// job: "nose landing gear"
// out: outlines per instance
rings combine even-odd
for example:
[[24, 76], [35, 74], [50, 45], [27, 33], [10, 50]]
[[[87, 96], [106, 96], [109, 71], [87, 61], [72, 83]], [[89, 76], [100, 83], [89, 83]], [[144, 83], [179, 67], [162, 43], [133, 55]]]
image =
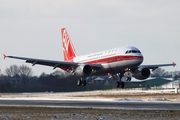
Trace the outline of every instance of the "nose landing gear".
[[125, 74], [126, 77], [126, 81], [131, 81], [131, 80], [132, 75], [131, 72], [127, 71]]
[[122, 77], [125, 76], [126, 80], [127, 81], [131, 81], [131, 79], [132, 75], [130, 71], [126, 71], [124, 74], [124, 72], [118, 73], [115, 75], [118, 76], [119, 80], [116, 82], [115, 87], [118, 88], [124, 88], [125, 84], [122, 80]]
[[119, 88], [124, 88], [125, 85], [123, 81], [122, 80], [123, 75], [124, 77], [124, 73], [117, 73], [117, 76], [119, 76], [119, 81], [116, 82], [115, 87], [117, 88], [121, 87]]

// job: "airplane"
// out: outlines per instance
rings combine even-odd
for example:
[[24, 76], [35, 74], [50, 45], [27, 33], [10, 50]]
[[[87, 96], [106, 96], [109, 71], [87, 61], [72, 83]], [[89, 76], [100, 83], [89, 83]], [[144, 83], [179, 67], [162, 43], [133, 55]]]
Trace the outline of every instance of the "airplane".
[[7, 57], [16, 59], [25, 60], [26, 63], [31, 63], [32, 65], [33, 66], [37, 64], [42, 65], [49, 66], [53, 67], [53, 69], [59, 68], [70, 73], [75, 76], [76, 76], [77, 80], [77, 85], [80, 86], [86, 86], [86, 78], [92, 76], [101, 76], [108, 75], [115, 76], [119, 78], [116, 82], [115, 86], [117, 87], [115, 88], [124, 88], [125, 84], [123, 80], [122, 81], [122, 77], [126, 77], [126, 81], [131, 81], [131, 77], [133, 77], [139, 80], [143, 80], [148, 78], [150, 75], [152, 69], [152, 71], [160, 67], [169, 66], [173, 66], [177, 65], [174, 62], [170, 64], [166, 64], [146, 65], [141, 65], [141, 62], [142, 64], [144, 58], [142, 54], [139, 49], [133, 46], [126, 46], [103, 51], [80, 56], [77, 55], [73, 45], [71, 41], [67, 31], [66, 28], [62, 28], [60, 32], [61, 32], [62, 36], [62, 44], [64, 59], [64, 61], [47, 60], [43, 59], [30, 58], [14, 56], [6, 56], [4, 53], [4, 59]]

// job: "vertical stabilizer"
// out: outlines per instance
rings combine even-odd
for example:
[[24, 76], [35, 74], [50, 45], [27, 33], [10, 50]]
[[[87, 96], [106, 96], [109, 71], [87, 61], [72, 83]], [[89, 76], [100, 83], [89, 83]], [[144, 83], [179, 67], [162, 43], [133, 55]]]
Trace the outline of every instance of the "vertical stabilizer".
[[62, 41], [63, 51], [64, 57], [64, 61], [73, 61], [73, 57], [74, 58], [77, 56], [72, 43], [69, 36], [68, 35], [66, 28], [62, 28], [61, 30], [62, 36]]

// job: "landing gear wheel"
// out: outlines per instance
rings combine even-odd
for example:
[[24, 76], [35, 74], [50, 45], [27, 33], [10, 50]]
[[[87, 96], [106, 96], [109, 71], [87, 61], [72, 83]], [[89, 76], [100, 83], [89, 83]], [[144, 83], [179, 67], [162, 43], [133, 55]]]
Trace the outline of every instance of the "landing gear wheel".
[[120, 84], [120, 82], [118, 80], [115, 85], [116, 88], [119, 88]]
[[82, 80], [81, 83], [82, 81], [82, 86], [86, 86], [86, 80]]
[[77, 82], [77, 85], [80, 86], [86, 86], [86, 80], [82, 80], [80, 78]]
[[120, 88], [118, 87], [123, 88], [124, 88], [125, 84], [126, 83], [117, 81], [115, 85], [116, 88]]
[[82, 85], [82, 81], [80, 80], [78, 80], [77, 83], [78, 86], [81, 86]]
[[131, 77], [127, 77], [126, 80], [127, 81], [131, 81]]
[[121, 82], [120, 84], [120, 88], [124, 88], [124, 84], [125, 86], [124, 82]]
[[[125, 83], [123, 82], [122, 81], [122, 77], [124, 76], [124, 72], [120, 72], [122, 73], [117, 73], [117, 76], [119, 76], [119, 81], [116, 82], [115, 87], [117, 88], [121, 87], [119, 88], [124, 88]], [[127, 79], [127, 78], [126, 77], [126, 79]]]

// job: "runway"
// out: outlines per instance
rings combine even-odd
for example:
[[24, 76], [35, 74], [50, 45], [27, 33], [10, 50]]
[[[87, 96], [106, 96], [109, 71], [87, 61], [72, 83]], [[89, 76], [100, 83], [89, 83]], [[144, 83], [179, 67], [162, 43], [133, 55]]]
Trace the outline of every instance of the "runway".
[[0, 100], [0, 106], [25, 106], [42, 107], [50, 107], [67, 108], [90, 108], [107, 109], [115, 109], [132, 110], [180, 110], [180, 103], [161, 102], [131, 102], [113, 101], [98, 101], [80, 100], [18, 100], [12, 99], [14, 100]]
[[0, 115], [0, 119], [28, 119], [26, 118], [32, 119], [45, 120], [43, 119], [72, 120], [84, 120], [84, 118], [92, 120], [93, 119], [98, 119], [96, 120], [102, 119], [106, 120], [113, 119], [111, 120], [123, 119], [127, 119], [131, 120], [138, 119], [152, 119], [157, 120], [161, 119], [165, 120], [174, 119], [180, 119], [180, 94], [164, 93], [147, 93], [143, 91], [136, 91], [97, 91], [83, 92], [61, 93], [22, 93], [0, 94], [0, 107], [1, 111]]

